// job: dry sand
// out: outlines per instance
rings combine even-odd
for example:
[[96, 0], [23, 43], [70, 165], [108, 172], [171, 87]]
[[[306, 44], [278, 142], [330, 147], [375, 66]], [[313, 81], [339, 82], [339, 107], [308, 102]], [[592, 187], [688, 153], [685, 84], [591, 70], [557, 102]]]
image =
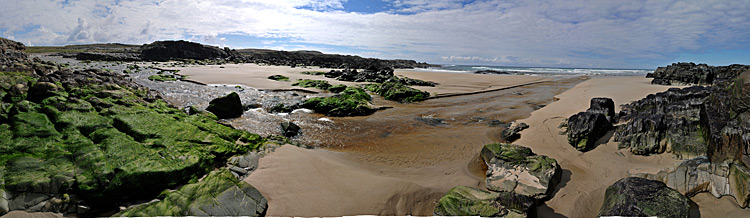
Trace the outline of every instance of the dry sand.
[[[346, 82], [320, 76], [299, 74], [304, 71], [320, 71], [327, 72], [331, 70], [327, 68], [293, 68], [286, 66], [263, 66], [255, 64], [227, 64], [222, 66], [215, 65], [180, 67], [169, 68], [179, 70], [179, 74], [188, 76], [189, 80], [207, 84], [220, 84], [243, 85], [263, 90], [303, 89], [317, 92], [317, 89], [291, 86], [292, 82], [300, 79], [325, 80], [334, 85], [342, 84], [349, 85], [364, 84], [368, 83]], [[449, 94], [484, 91], [503, 88], [516, 85], [532, 83], [547, 80], [543, 77], [506, 75], [489, 75], [454, 73], [440, 72], [427, 72], [415, 70], [396, 70], [394, 74], [411, 78], [436, 82], [440, 84], [436, 87], [425, 87], [415, 86], [414, 88], [429, 92], [437, 96]], [[290, 78], [291, 82], [275, 81], [266, 78], [272, 75], [282, 75]]]

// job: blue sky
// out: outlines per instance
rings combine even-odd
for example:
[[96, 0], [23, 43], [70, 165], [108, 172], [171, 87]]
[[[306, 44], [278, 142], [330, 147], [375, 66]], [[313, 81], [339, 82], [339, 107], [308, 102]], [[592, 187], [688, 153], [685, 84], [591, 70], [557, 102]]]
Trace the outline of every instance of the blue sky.
[[676, 62], [707, 63], [713, 65], [750, 64], [750, 0], [727, 1], [723, 0], [680, 1], [666, 0], [635, 0], [623, 1], [577, 0], [554, 1], [548, 0], [363, 0], [220, 0], [206, 1], [184, 0], [36, 0], [22, 1], [0, 0], [0, 36], [32, 45], [57, 45], [99, 43], [118, 43], [141, 44], [159, 40], [174, 40], [181, 39], [234, 48], [262, 48], [286, 50], [308, 50], [391, 59], [411, 59], [432, 63], [526, 66], [624, 68], [650, 69]]

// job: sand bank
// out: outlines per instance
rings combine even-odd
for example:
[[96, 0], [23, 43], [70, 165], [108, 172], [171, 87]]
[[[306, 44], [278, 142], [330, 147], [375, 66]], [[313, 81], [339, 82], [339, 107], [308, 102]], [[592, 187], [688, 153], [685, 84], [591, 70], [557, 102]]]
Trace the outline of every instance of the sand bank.
[[[347, 85], [368, 84], [340, 81], [322, 76], [299, 74], [304, 71], [320, 71], [327, 72], [332, 69], [315, 67], [305, 68], [293, 68], [286, 66], [263, 66], [255, 64], [227, 64], [220, 66], [216, 65], [181, 67], [168, 68], [170, 69], [179, 70], [179, 74], [189, 76], [189, 80], [205, 84], [239, 84], [263, 90], [273, 90], [300, 89], [290, 85], [298, 79], [306, 79], [325, 80], [334, 85], [343, 84]], [[489, 75], [437, 72], [429, 72], [410, 70], [395, 70], [395, 75], [436, 82], [441, 84], [435, 87], [426, 87], [414, 86], [414, 88], [429, 92], [435, 96], [450, 94], [483, 91], [548, 80], [544, 77], [507, 75]], [[266, 78], [272, 75], [282, 75], [290, 78], [291, 82], [275, 81]], [[306, 89], [310, 91], [320, 91], [312, 88]]]

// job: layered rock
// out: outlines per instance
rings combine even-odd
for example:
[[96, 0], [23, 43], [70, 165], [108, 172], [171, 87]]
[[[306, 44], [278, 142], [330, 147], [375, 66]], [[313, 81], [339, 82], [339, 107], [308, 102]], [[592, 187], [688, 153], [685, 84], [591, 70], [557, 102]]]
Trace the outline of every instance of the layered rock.
[[681, 89], [672, 88], [664, 92], [649, 95], [645, 98], [629, 104], [622, 105], [621, 120], [628, 122], [616, 128], [614, 140], [618, 142], [621, 149], [629, 149], [632, 153], [642, 155], [657, 154], [669, 151], [682, 158], [688, 158], [705, 155], [706, 147], [699, 128], [700, 112], [705, 100], [714, 88], [709, 87], [695, 86]]
[[535, 202], [529, 197], [508, 192], [503, 192], [499, 193], [486, 191], [466, 186], [457, 186], [448, 191], [438, 202], [434, 211], [434, 215], [439, 216], [471, 216], [494, 217], [528, 217], [530, 212]]
[[604, 201], [598, 216], [634, 216], [645, 217], [649, 216], [683, 218], [688, 218], [690, 206], [686, 197], [675, 190], [668, 187], [662, 182], [635, 177], [627, 177], [616, 182], [607, 188]]
[[268, 206], [265, 197], [256, 189], [251, 185], [243, 181], [239, 180], [226, 169], [212, 172], [201, 181], [194, 184], [189, 184], [184, 186], [178, 190], [167, 193], [163, 200], [152, 202], [134, 207], [130, 208], [115, 215], [127, 217], [176, 216], [220, 216], [224, 217], [233, 216], [250, 216], [255, 217], [264, 216]]
[[710, 160], [716, 163], [728, 160], [740, 162], [750, 167], [750, 72], [746, 72], [743, 77], [738, 78], [731, 83], [727, 83], [715, 89], [707, 99], [700, 112], [700, 126], [706, 138], [705, 142], [708, 144], [707, 153]]
[[223, 97], [216, 98], [210, 101], [208, 106], [206, 110], [216, 115], [220, 119], [236, 118], [241, 116], [244, 113], [240, 98], [238, 94], [233, 92]]
[[507, 142], [512, 142], [520, 138], [520, 132], [530, 127], [525, 123], [519, 123], [513, 122], [504, 129], [501, 133], [501, 137]]
[[709, 85], [724, 82], [733, 79], [742, 73], [750, 70], [750, 66], [746, 65], [710, 66], [705, 64], [685, 63], [677, 63], [664, 67], [660, 67], [655, 70], [654, 73], [650, 73], [646, 76], [653, 79], [652, 84], [670, 85], [674, 83], [677, 84], [690, 84]]
[[496, 143], [483, 146], [480, 156], [488, 167], [486, 182], [486, 186], [488, 190], [500, 192], [510, 192], [530, 197], [537, 200], [543, 200], [549, 198], [555, 187], [561, 180], [561, 169], [556, 160], [543, 155], [536, 155], [529, 148], [517, 145]]

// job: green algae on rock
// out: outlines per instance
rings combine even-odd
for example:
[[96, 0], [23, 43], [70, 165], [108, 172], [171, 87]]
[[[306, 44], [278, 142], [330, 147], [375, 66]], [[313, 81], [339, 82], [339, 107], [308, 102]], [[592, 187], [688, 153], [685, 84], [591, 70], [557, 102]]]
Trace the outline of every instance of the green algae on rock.
[[528, 217], [530, 209], [534, 206], [534, 201], [529, 197], [508, 192], [490, 192], [466, 186], [457, 186], [448, 191], [444, 196], [440, 198], [434, 211], [434, 215], [439, 216], [471, 216], [494, 217]]
[[269, 76], [268, 79], [279, 81], [289, 82], [289, 78], [285, 76], [281, 75], [271, 75], [273, 76]]
[[328, 116], [359, 116], [368, 115], [373, 113], [378, 109], [375, 109], [370, 106], [371, 96], [364, 91], [363, 89], [354, 87], [347, 87], [345, 90], [336, 95], [329, 97], [315, 97], [304, 101], [303, 107], [309, 108], [319, 113], [325, 114]]
[[315, 88], [323, 90], [328, 90], [331, 86], [327, 81], [323, 80], [313, 80], [306, 79], [302, 80], [299, 80], [291, 85], [294, 86], [299, 86], [305, 88]]
[[598, 216], [638, 216], [643, 217], [650, 216], [654, 216], [662, 218], [688, 218], [690, 206], [686, 197], [675, 190], [668, 187], [663, 183], [658, 181], [634, 177], [627, 177], [616, 182], [606, 189], [605, 198]]
[[530, 197], [537, 200], [541, 200], [548, 199], [556, 186], [561, 180], [562, 171], [556, 160], [543, 155], [536, 155], [529, 148], [512, 144], [506, 144], [495, 143], [485, 145], [482, 150], [480, 156], [488, 166], [486, 183], [486, 187], [491, 191], [506, 192], [511, 192]]
[[426, 99], [431, 95], [427, 92], [421, 91], [417, 89], [412, 88], [405, 85], [396, 80], [389, 80], [385, 82], [378, 84], [369, 84], [365, 86], [365, 89], [369, 91], [374, 92], [386, 99], [395, 101], [404, 102], [412, 102], [421, 101]]
[[156, 216], [264, 216], [267, 208], [267, 202], [265, 198], [259, 191], [249, 184], [239, 180], [226, 169], [222, 169], [217, 171], [212, 172], [201, 181], [193, 184], [186, 185], [176, 191], [166, 192], [166, 196], [162, 200], [141, 205], [130, 208], [115, 215], [128, 217], [137, 216], [143, 217]]

